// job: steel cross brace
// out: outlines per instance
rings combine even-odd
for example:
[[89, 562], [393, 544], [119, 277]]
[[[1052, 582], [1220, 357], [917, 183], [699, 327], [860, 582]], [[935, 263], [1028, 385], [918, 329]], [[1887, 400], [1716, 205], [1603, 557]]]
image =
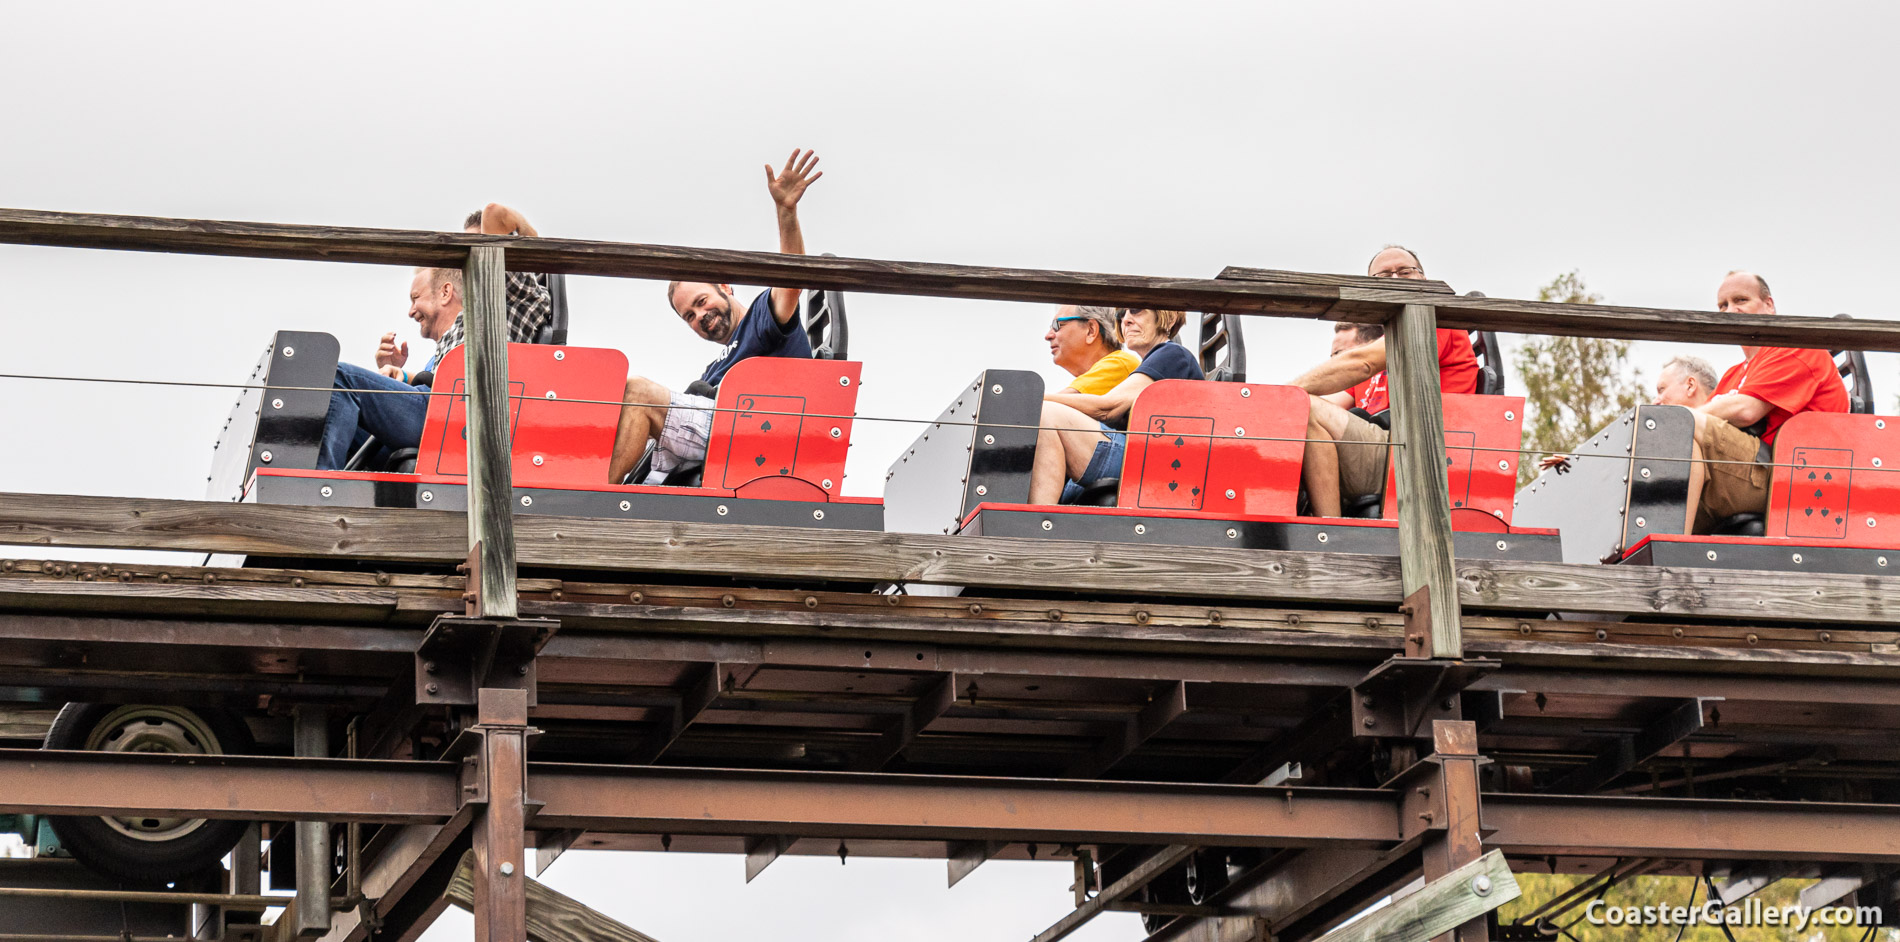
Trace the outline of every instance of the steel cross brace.
[[479, 689], [512, 689], [525, 693], [528, 707], [536, 704], [535, 656], [557, 630], [559, 622], [549, 619], [490, 619], [466, 616], [439, 615], [424, 635], [415, 652], [415, 703], [422, 705], [475, 706]]

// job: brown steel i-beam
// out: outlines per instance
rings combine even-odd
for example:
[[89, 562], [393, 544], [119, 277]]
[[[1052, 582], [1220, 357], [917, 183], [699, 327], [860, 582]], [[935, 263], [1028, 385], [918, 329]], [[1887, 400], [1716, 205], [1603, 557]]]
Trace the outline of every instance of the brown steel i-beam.
[[[1484, 854], [1479, 792], [1477, 735], [1475, 724], [1468, 721], [1437, 720], [1432, 723], [1437, 773], [1435, 786], [1442, 795], [1442, 803], [1423, 813], [1442, 814], [1443, 830], [1429, 837], [1423, 845], [1423, 876], [1428, 884], [1477, 861]], [[1464, 923], [1445, 935], [1438, 937], [1438, 942], [1487, 942], [1486, 920], [1479, 918]]]
[[525, 691], [484, 688], [478, 694], [478, 724], [473, 731], [480, 735], [477, 769], [479, 795], [487, 804], [475, 817], [473, 837], [473, 871], [475, 931], [476, 942], [521, 942], [526, 936], [526, 885], [525, 856], [527, 700]]
[[[295, 937], [313, 938], [329, 932], [332, 921], [330, 889], [333, 858], [330, 849], [330, 826], [327, 821], [299, 821], [295, 823], [296, 904], [290, 911]], [[300, 704], [293, 709], [293, 735], [295, 752], [301, 757], [328, 758], [328, 714], [322, 707]]]

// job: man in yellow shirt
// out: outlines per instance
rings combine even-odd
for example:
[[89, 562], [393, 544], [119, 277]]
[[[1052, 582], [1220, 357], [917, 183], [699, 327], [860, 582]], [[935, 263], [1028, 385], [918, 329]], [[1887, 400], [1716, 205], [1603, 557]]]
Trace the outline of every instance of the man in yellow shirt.
[[1114, 388], [1140, 365], [1139, 357], [1123, 348], [1119, 336], [1117, 310], [1106, 307], [1064, 305], [1059, 308], [1044, 338], [1050, 345], [1053, 361], [1076, 378], [1062, 391], [1101, 395]]

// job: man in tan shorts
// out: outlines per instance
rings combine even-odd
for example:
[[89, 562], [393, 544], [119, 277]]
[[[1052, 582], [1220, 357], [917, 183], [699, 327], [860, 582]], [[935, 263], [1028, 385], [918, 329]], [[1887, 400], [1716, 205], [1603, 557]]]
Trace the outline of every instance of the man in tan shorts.
[[[1311, 406], [1302, 475], [1315, 516], [1340, 516], [1343, 501], [1382, 492], [1386, 481], [1389, 432], [1385, 337], [1380, 336], [1344, 349], [1291, 382], [1308, 392]], [[1476, 392], [1480, 370], [1467, 331], [1441, 328], [1437, 333], [1441, 389], [1446, 393]], [[1394, 244], [1379, 251], [1369, 263], [1368, 274], [1374, 277], [1426, 279], [1423, 267], [1415, 252]], [[1342, 393], [1351, 393], [1355, 403], [1346, 407], [1330, 398]]]
[[[1765, 512], [1773, 463], [1773, 444], [1780, 427], [1793, 415], [1808, 411], [1849, 412], [1849, 401], [1832, 357], [1824, 350], [1742, 346], [1746, 359], [1725, 372], [1714, 388], [1714, 396], [1692, 410], [1695, 420], [1686, 514], [1690, 533], [1709, 533], [1718, 522], [1736, 514]], [[1758, 274], [1732, 270], [1718, 287], [1717, 309], [1726, 313], [1777, 314], [1769, 286]]]

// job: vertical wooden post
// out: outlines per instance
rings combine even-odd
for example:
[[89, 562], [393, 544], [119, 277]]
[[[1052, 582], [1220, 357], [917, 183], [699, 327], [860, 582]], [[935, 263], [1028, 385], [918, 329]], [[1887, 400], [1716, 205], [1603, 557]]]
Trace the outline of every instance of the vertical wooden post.
[[517, 618], [515, 544], [512, 523], [512, 493], [509, 384], [507, 372], [507, 341], [504, 250], [497, 246], [472, 246], [465, 268], [464, 351], [468, 399], [467, 420], [469, 466], [467, 504], [470, 546], [479, 548], [479, 618]]
[[527, 729], [527, 700], [525, 691], [487, 688], [478, 691], [479, 773], [486, 805], [476, 816], [473, 829], [473, 911], [476, 942], [524, 942], [526, 935], [525, 808], [525, 766]]
[[1434, 657], [1462, 658], [1461, 611], [1454, 567], [1443, 412], [1438, 363], [1434, 307], [1427, 304], [1407, 304], [1390, 324], [1386, 337], [1393, 441], [1401, 444], [1395, 456], [1403, 592], [1407, 595], [1429, 585]]
[[[295, 920], [294, 937], [311, 938], [327, 934], [333, 925], [330, 903], [332, 861], [329, 826], [325, 821], [299, 821], [295, 823], [296, 904], [291, 911]], [[293, 708], [293, 751], [297, 756], [329, 759], [327, 713], [320, 707], [299, 705]]]

